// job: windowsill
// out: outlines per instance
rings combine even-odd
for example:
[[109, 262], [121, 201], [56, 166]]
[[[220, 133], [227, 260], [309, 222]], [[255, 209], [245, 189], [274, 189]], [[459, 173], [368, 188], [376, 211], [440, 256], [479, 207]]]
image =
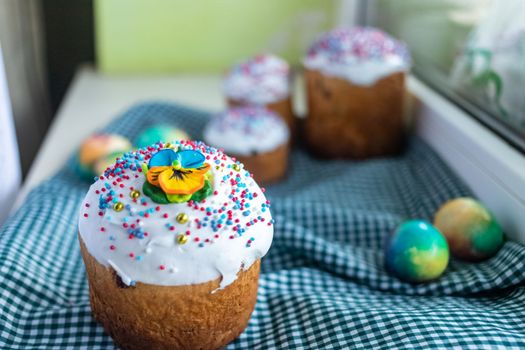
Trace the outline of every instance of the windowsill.
[[496, 216], [502, 225], [509, 238], [525, 243], [525, 184], [525, 156], [512, 147], [492, 132], [415, 77], [409, 77], [408, 82], [408, 88], [418, 101], [415, 113], [415, 132], [433, 147], [437, 152], [462, 179], [469, 185], [472, 190], [490, 209]]
[[[510, 237], [521, 242], [525, 241], [525, 157], [440, 95], [413, 76], [408, 78], [408, 88], [419, 102], [415, 120], [415, 131], [432, 146], [451, 167], [461, 176], [474, 192], [496, 215]], [[210, 76], [106, 76], [89, 67], [82, 67], [79, 71], [43, 143], [16, 201], [15, 209], [22, 204], [30, 190], [59, 169], [83, 139], [134, 104], [149, 99], [161, 99], [174, 101], [211, 110], [218, 110], [224, 107], [220, 89], [220, 75]], [[305, 113], [304, 90], [300, 88], [301, 82], [297, 79], [294, 100], [295, 109], [299, 113]]]

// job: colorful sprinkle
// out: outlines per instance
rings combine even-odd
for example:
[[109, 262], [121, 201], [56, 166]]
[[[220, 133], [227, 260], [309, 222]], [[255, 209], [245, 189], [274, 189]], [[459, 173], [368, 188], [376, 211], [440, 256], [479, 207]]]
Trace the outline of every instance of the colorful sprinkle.
[[186, 242], [187, 244], [188, 239], [187, 235], [183, 234], [179, 234], [178, 236], [177, 234], [177, 243], [181, 245], [185, 244]]
[[123, 211], [124, 207], [123, 203], [119, 202], [118, 202], [113, 205], [113, 209], [117, 212]]
[[188, 222], [189, 218], [187, 214], [183, 213], [179, 213], [176, 217], [176, 221], [180, 224], [184, 224]]

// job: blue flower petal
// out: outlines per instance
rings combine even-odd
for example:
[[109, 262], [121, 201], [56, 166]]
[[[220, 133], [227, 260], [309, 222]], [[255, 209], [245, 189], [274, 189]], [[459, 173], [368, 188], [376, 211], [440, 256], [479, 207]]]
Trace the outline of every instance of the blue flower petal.
[[181, 162], [181, 166], [184, 168], [197, 168], [203, 165], [204, 161], [205, 161], [205, 157], [201, 152], [193, 150], [183, 150], [178, 152], [178, 154], [180, 157]]
[[180, 159], [179, 155], [174, 151], [171, 149], [163, 149], [152, 156], [149, 162], [148, 167], [151, 168], [155, 166], [168, 166], [172, 165], [173, 162]]

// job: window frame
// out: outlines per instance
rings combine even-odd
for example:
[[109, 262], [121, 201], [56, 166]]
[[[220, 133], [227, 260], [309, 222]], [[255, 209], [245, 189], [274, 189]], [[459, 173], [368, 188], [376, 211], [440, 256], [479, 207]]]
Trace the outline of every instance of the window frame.
[[525, 243], [525, 169], [525, 155], [505, 141], [498, 135], [453, 103], [432, 87], [416, 77], [411, 75], [408, 79], [407, 84], [410, 94], [415, 100], [409, 105], [418, 107], [412, 109], [412, 113], [414, 132], [431, 146], [440, 156], [462, 179], [479, 199], [493, 212], [502, 226], [508, 237], [521, 243]]
[[[474, 119], [492, 131], [517, 150], [525, 155], [525, 132], [517, 128], [475, 102], [475, 98], [468, 96], [468, 93], [463, 93], [454, 88], [447, 80], [445, 76], [439, 72], [437, 68], [430, 65], [417, 65], [417, 59], [412, 69], [412, 73], [417, 77], [449, 100]], [[378, 8], [375, 0], [359, 0], [359, 5], [357, 11], [358, 24], [363, 25], [378, 26]]]

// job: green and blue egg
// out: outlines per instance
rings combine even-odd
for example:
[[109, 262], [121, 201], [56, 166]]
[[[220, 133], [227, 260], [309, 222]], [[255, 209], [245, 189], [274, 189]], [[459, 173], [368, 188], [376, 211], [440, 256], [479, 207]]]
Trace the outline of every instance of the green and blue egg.
[[448, 265], [449, 259], [449, 250], [447, 242], [445, 238], [433, 225], [426, 221], [420, 220], [409, 220], [401, 224], [392, 234], [387, 241], [385, 248], [385, 263], [387, 270], [403, 280], [411, 282], [424, 282], [436, 279], [442, 275]]

